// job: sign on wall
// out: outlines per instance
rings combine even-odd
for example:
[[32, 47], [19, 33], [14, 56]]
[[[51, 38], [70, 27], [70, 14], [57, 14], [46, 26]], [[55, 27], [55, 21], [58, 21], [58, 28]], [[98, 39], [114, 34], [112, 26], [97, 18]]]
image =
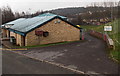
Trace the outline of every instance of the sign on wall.
[[104, 26], [104, 31], [112, 31], [112, 26]]

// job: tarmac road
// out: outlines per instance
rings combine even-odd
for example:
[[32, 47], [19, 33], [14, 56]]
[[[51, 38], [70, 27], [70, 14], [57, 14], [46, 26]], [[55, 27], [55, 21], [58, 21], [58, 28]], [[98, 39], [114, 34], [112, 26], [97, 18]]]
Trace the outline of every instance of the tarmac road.
[[107, 49], [106, 45], [104, 41], [89, 35], [89, 34], [85, 33], [87, 34], [85, 35], [86, 41], [84, 42], [74, 42], [66, 44], [52, 46], [44, 47], [32, 48], [28, 50], [30, 51], [19, 51], [22, 53], [28, 56], [41, 59], [54, 62], [57, 63], [63, 64], [68, 67], [72, 68], [77, 69], [86, 73], [92, 73], [109, 74], [118, 74], [118, 70], [119, 68], [118, 64], [112, 61], [112, 59], [110, 59], [107, 51], [105, 50]]
[[3, 63], [2, 68], [2, 73], [5, 74], [76, 74], [70, 71], [56, 66], [46, 63], [31, 59], [27, 57], [14, 53], [10, 51], [7, 51], [3, 50], [2, 54], [3, 56], [3, 58], [2, 65]]

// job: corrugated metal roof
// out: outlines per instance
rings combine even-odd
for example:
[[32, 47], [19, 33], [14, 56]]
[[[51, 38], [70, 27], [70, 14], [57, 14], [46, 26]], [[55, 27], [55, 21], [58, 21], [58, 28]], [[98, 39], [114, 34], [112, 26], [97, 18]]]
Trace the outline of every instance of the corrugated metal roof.
[[20, 22], [23, 22], [21, 21], [25, 20], [25, 18], [21, 18], [17, 19], [13, 21], [11, 21], [0, 26], [2, 27], [3, 26], [4, 27], [8, 25], [12, 25], [17, 24]]
[[[25, 19], [18, 23], [15, 23], [14, 26], [10, 27], [12, 29], [22, 32], [26, 32], [32, 29], [33, 28], [37, 27], [37, 26], [42, 24], [47, 21], [57, 16], [59, 15], [57, 15], [49, 13], [44, 13], [46, 14], [39, 15], [35, 17], [31, 18], [29, 18]], [[67, 17], [61, 16], [58, 17], [60, 17], [64, 19]], [[11, 23], [13, 23], [12, 21]], [[16, 22], [16, 21], [15, 20], [15, 22]]]
[[38, 27], [36, 26], [40, 25], [49, 20], [52, 18], [56, 17], [54, 16], [48, 16], [44, 17], [46, 16], [41, 17], [37, 17], [39, 16], [31, 18], [26, 19], [20, 23], [18, 24], [13, 24], [15, 25], [9, 28], [16, 30], [17, 30], [21, 32], [26, 32], [32, 29], [33, 28]]
[[7, 24], [16, 24], [26, 19], [24, 18], [20, 18], [18, 19], [17, 19], [13, 21], [6, 23]]

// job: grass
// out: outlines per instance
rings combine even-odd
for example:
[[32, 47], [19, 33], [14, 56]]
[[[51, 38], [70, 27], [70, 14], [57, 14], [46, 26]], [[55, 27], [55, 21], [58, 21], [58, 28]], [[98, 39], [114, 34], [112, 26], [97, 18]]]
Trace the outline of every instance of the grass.
[[75, 42], [80, 42], [78, 41], [64, 41], [66, 42], [61, 42], [48, 44], [39, 45], [29, 46], [16, 46], [13, 48], [30, 48], [41, 47], [45, 47], [49, 46], [58, 45], [70, 43]]
[[98, 32], [103, 32], [103, 27], [105, 26], [101, 25], [95, 25], [97, 26], [93, 25], [85, 25], [80, 27], [83, 28], [87, 31], [88, 30], [94, 30]]
[[110, 53], [112, 56], [112, 58], [116, 59], [119, 63], [120, 61], [120, 51], [110, 51]]
[[104, 33], [104, 26], [109, 25], [113, 26], [112, 27], [112, 31], [111, 32], [107, 32], [111, 39], [112, 38], [113, 39], [115, 46], [115, 48], [111, 50], [112, 49], [109, 49], [110, 53], [111, 54], [112, 54], [115, 59], [119, 61], [120, 59], [120, 50], [119, 52], [120, 46], [120, 38], [119, 40], [120, 36], [120, 29], [119, 31], [120, 27], [119, 29], [120, 19], [117, 19], [117, 20], [110, 22], [104, 25], [98, 25], [94, 26], [96, 25], [92, 26], [88, 25], [90, 26], [86, 25], [87, 26], [80, 26], [85, 29], [87, 30], [85, 31], [90, 30], [94, 30], [98, 32]]

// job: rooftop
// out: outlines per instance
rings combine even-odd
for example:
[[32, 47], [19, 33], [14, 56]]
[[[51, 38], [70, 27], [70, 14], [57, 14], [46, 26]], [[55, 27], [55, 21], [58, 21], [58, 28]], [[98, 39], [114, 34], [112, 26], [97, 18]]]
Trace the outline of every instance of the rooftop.
[[20, 18], [16, 20], [9, 22], [3, 25], [5, 25], [10, 24], [8, 25], [12, 24], [14, 25], [9, 28], [12, 29], [22, 32], [24, 32], [24, 33], [32, 29], [33, 28], [37, 27], [37, 26], [42, 24], [57, 16], [61, 17], [63, 19], [67, 18], [66, 17], [53, 14], [49, 13], [46, 13], [42, 14], [32, 18]]
[[9, 22], [5, 24], [3, 24], [4, 26], [8, 25], [12, 25], [14, 26], [10, 26], [9, 29], [11, 31], [15, 32], [16, 33], [20, 33], [18, 34], [24, 35], [34, 29], [41, 26], [45, 23], [57, 17], [62, 19], [66, 21], [65, 19], [68, 19], [66, 17], [54, 14], [50, 13], [46, 13], [39, 15], [35, 17], [29, 18], [20, 18], [13, 21]]

